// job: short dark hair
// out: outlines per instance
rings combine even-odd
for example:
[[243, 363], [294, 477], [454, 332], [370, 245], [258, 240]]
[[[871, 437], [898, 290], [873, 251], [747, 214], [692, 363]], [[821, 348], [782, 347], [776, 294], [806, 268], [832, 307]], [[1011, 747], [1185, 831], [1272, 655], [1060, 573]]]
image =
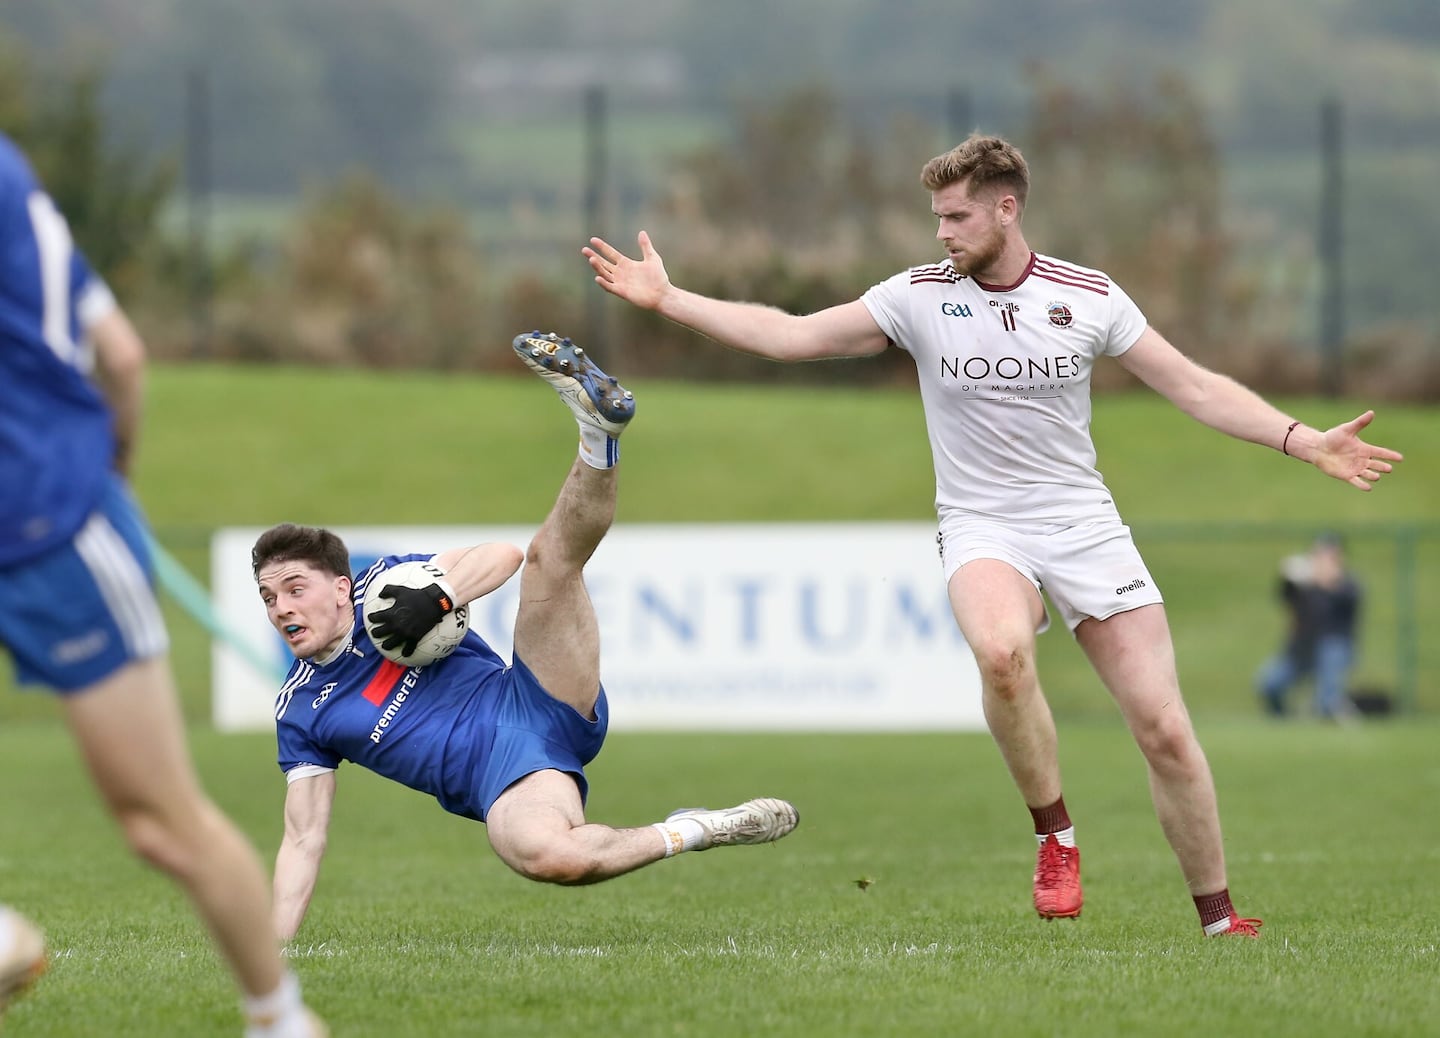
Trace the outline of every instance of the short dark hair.
[[283, 523], [272, 527], [260, 535], [252, 549], [252, 572], [257, 578], [261, 569], [276, 562], [297, 561], [308, 563], [320, 570], [336, 576], [351, 577], [351, 572], [348, 548], [339, 536], [324, 528], [304, 526], [291, 523]]
[[920, 179], [924, 187], [932, 192], [961, 181], [967, 181], [971, 197], [993, 188], [1007, 191], [1015, 196], [1022, 210], [1026, 201], [1030, 181], [1028, 166], [1020, 150], [1001, 137], [973, 134], [958, 146], [928, 161], [922, 170]]

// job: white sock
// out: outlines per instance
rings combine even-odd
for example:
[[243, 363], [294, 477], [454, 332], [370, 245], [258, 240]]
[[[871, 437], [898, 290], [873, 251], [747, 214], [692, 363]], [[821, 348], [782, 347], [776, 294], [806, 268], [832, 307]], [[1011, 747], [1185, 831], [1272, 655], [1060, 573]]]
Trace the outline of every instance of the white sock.
[[692, 818], [681, 817], [670, 821], [654, 823], [651, 827], [660, 833], [665, 840], [666, 849], [665, 854], [667, 858], [684, 851], [693, 850], [702, 845], [704, 840], [704, 829], [700, 822]]
[[256, 997], [248, 996], [244, 998], [244, 1011], [246, 1019], [245, 1038], [299, 1038], [308, 1034], [308, 1025], [303, 1012], [303, 1004], [298, 980], [293, 973], [286, 970], [277, 989], [268, 995]]
[[1049, 835], [1054, 835], [1058, 843], [1062, 846], [1074, 848], [1075, 844], [1075, 830], [1073, 825], [1065, 829], [1051, 834], [1036, 834], [1037, 845], [1043, 845]]
[[578, 423], [580, 435], [579, 458], [590, 466], [597, 469], [609, 469], [615, 467], [619, 459], [619, 449], [618, 440], [599, 429], [583, 423]]

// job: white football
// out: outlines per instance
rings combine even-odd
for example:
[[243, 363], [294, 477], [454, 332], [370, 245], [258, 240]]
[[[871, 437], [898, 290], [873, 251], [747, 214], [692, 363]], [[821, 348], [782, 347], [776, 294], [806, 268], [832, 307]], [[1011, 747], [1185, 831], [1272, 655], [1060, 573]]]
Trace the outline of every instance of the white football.
[[387, 658], [406, 667], [427, 665], [447, 656], [460, 644], [468, 629], [468, 607], [461, 605], [445, 615], [420, 641], [413, 652], [407, 655], [401, 653], [400, 648], [384, 649], [376, 638], [372, 626], [372, 615], [395, 604], [393, 598], [384, 594], [384, 587], [398, 585], [413, 588], [425, 588], [445, 577], [445, 571], [430, 561], [410, 561], [396, 564], [371, 576], [363, 600], [363, 618], [366, 631], [377, 648]]

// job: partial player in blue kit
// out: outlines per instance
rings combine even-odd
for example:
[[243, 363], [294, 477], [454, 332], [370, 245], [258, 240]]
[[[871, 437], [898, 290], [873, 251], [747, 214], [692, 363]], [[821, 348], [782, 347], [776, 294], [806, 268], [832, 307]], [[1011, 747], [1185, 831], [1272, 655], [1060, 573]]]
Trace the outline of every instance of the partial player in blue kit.
[[[269, 902], [263, 869], [251, 845], [205, 795], [194, 774], [168, 659], [168, 637], [153, 590], [146, 523], [125, 482], [140, 421], [145, 350], [132, 324], [76, 246], [68, 225], [14, 142], [0, 133], [0, 381], [5, 398], [0, 417], [0, 636], [21, 682], [53, 688], [93, 780], [136, 854], [173, 877], [191, 899], [244, 993], [249, 1038], [313, 1038], [327, 1031], [301, 1002], [297, 981], [282, 965], [276, 938], [264, 921]], [[44, 942], [37, 927], [14, 910], [0, 906], [0, 1012], [46, 968]]]
[[[577, 417], [581, 446], [553, 508], [526, 549], [489, 542], [428, 555], [388, 556], [352, 578], [348, 548], [333, 531], [284, 523], [263, 532], [252, 550], [253, 572], [270, 621], [296, 657], [276, 702], [278, 761], [287, 781], [282, 844], [274, 867], [275, 928], [283, 940], [295, 936], [307, 912], [326, 846], [338, 767], [347, 760], [435, 798], [446, 811], [484, 822], [493, 850], [516, 873], [541, 882], [574, 885], [603, 881], [684, 851], [774, 841], [790, 833], [799, 821], [795, 808], [783, 800], [761, 797], [724, 810], [683, 809], [650, 826], [619, 829], [586, 821], [584, 808], [588, 787], [584, 769], [604, 744], [609, 710], [600, 677], [598, 624], [582, 571], [614, 520], [620, 435], [635, 413], [635, 399], [567, 338], [535, 332], [516, 337], [514, 349], [524, 363], [553, 386]], [[381, 590], [394, 603], [368, 618], [382, 646], [408, 657], [442, 618], [521, 575], [513, 660], [509, 664], [472, 630], [449, 655], [421, 666], [407, 666], [383, 654], [366, 629], [365, 592], [397, 563], [427, 559], [439, 570], [434, 583], [420, 589], [387, 582]]]

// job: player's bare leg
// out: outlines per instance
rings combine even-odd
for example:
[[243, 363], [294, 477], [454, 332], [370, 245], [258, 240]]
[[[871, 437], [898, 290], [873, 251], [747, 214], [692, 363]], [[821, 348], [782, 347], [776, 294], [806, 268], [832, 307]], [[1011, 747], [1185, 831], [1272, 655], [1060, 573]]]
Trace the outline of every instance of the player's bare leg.
[[616, 498], [616, 470], [597, 470], [577, 460], [571, 468], [553, 509], [530, 542], [521, 576], [520, 595], [514, 632], [514, 654], [525, 662], [545, 690], [592, 720], [600, 686], [598, 623], [581, 572], [613, 521]]
[[1075, 635], [1104, 684], [1112, 693], [1147, 763], [1153, 800], [1163, 830], [1176, 855], [1192, 895], [1224, 888], [1226, 872], [1216, 796], [1212, 776], [1180, 693], [1169, 630], [1163, 606], [1151, 605], [1114, 615], [1105, 621], [1083, 620]]
[[979, 559], [962, 566], [950, 579], [949, 594], [956, 620], [977, 661], [982, 684], [982, 705], [991, 732], [1022, 796], [1033, 807], [1051, 803], [1061, 795], [1056, 732], [1051, 712], [1042, 694], [1035, 666], [1035, 632], [1042, 614], [1039, 596], [1029, 581], [1009, 565], [995, 560]]
[[495, 801], [486, 817], [487, 836], [497, 855], [519, 874], [538, 881], [574, 885], [601, 881], [662, 859], [665, 855], [665, 842], [651, 827], [618, 829], [586, 822], [575, 779], [559, 771], [549, 770], [531, 774], [513, 784]]
[[581, 436], [581, 450], [557, 496], [557, 500], [528, 547], [521, 577], [520, 598], [514, 634], [515, 654], [525, 662], [545, 690], [592, 720], [599, 691], [599, 631], [594, 611], [581, 572], [615, 519], [617, 488], [618, 437], [636, 411], [634, 397], [598, 367], [579, 345], [552, 333], [535, 332], [517, 337], [513, 347], [522, 361], [553, 387], [575, 416]]
[[963, 565], [950, 579], [949, 596], [957, 622], [975, 656], [982, 681], [982, 704], [988, 726], [1017, 787], [1038, 824], [1041, 817], [1058, 814], [1066, 820], [1036, 833], [1039, 837], [1033, 891], [1036, 910], [1044, 918], [1079, 916], [1083, 903], [1079, 872], [1079, 851], [1074, 845], [1074, 831], [1064, 814], [1056, 732], [1052, 714], [1041, 689], [1035, 665], [1035, 632], [1043, 616], [1043, 604], [1030, 581], [1008, 564], [997, 560], [979, 559]]
[[1103, 621], [1088, 618], [1079, 625], [1075, 635], [1101, 679], [1113, 695], [1147, 763], [1152, 799], [1163, 831], [1176, 856], [1189, 890], [1205, 923], [1212, 909], [1218, 926], [1225, 915], [1249, 936], [1258, 936], [1259, 921], [1239, 919], [1229, 901], [1222, 835], [1213, 777], [1181, 695], [1165, 608], [1157, 604], [1119, 613]]
[[[292, 976], [282, 969], [277, 940], [270, 926], [270, 897], [265, 872], [253, 847], [205, 795], [197, 780], [184, 738], [183, 722], [166, 659], [158, 657], [131, 664], [85, 692], [65, 697], [66, 718], [99, 792], [136, 854], [180, 883], [207, 926], [250, 1002], [274, 999], [280, 1016], [306, 1014]], [[324, 1034], [317, 1019], [309, 1033]]]
[[531, 774], [511, 785], [493, 804], [486, 818], [488, 838], [497, 855], [519, 874], [538, 881], [569, 885], [602, 882], [686, 850], [704, 850], [714, 846], [769, 843], [791, 833], [799, 820], [795, 808], [782, 800], [762, 799], [720, 811], [693, 810], [676, 813], [664, 822], [639, 828], [617, 828], [586, 822], [575, 779], [559, 771], [547, 770]]

